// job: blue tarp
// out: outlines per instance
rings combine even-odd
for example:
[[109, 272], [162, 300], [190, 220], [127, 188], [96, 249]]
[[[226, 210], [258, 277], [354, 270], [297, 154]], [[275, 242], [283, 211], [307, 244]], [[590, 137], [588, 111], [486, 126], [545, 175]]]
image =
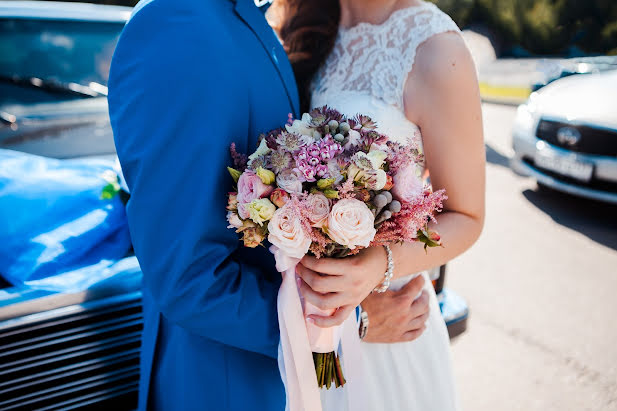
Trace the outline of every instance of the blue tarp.
[[29, 284], [50, 287], [56, 291], [81, 289], [109, 277], [115, 262], [127, 255], [131, 244], [124, 206], [118, 196], [111, 200], [101, 200], [102, 189], [109, 183], [102, 176], [114, 168], [113, 161], [98, 159], [57, 160], [6, 150], [0, 150], [0, 274], [13, 285]]

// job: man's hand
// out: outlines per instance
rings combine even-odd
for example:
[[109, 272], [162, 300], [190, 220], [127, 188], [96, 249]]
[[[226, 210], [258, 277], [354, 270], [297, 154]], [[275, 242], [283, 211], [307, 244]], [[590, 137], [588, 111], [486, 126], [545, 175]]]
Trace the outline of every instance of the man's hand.
[[[368, 332], [363, 341], [373, 343], [388, 343], [407, 342], [415, 340], [424, 332], [429, 314], [429, 296], [426, 290], [422, 290], [425, 282], [424, 277], [420, 275], [412, 280], [399, 291], [387, 291], [381, 294], [377, 293], [370, 294], [362, 303], [362, 309], [367, 312], [369, 320]], [[422, 294], [415, 299], [421, 290]]]

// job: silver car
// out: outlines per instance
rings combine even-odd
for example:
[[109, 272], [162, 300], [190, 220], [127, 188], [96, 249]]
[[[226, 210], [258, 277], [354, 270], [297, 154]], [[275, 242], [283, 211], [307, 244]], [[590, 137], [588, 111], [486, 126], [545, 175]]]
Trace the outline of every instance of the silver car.
[[513, 147], [515, 152], [511, 165], [516, 172], [536, 178], [538, 185], [579, 196], [617, 204], [617, 69], [603, 73], [571, 76], [554, 82], [532, 94], [527, 102], [519, 107], [513, 130]]

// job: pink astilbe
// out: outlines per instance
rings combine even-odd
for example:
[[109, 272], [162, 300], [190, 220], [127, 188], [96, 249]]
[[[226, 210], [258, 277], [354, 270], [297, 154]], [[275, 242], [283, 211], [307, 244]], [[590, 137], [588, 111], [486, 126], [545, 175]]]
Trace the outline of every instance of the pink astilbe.
[[424, 164], [424, 156], [419, 152], [418, 148], [414, 147], [404, 146], [397, 143], [387, 142], [388, 154], [389, 173], [393, 175], [400, 169], [410, 164]]
[[294, 213], [294, 217], [299, 219], [305, 232], [312, 237], [313, 228], [310, 221], [309, 216], [311, 215], [309, 209], [307, 209], [307, 202], [300, 199], [297, 195], [293, 195], [290, 199], [287, 204], [291, 203], [291, 206], [293, 206]]
[[447, 198], [444, 189], [433, 193], [427, 190], [415, 201], [411, 203], [403, 203], [400, 212], [395, 214], [392, 218], [386, 221], [380, 226], [374, 239], [371, 245], [376, 246], [388, 244], [394, 242], [412, 242], [416, 240], [418, 230], [422, 228], [430, 221], [436, 222], [434, 215], [442, 211], [443, 207], [443, 203]]
[[338, 189], [340, 199], [351, 198], [355, 198], [354, 187], [355, 189], [353, 178], [348, 178]]
[[310, 232], [310, 238], [311, 236], [312, 243], [309, 250], [316, 256], [314, 257], [320, 258], [326, 255], [327, 246], [332, 242], [319, 228], [312, 228]]

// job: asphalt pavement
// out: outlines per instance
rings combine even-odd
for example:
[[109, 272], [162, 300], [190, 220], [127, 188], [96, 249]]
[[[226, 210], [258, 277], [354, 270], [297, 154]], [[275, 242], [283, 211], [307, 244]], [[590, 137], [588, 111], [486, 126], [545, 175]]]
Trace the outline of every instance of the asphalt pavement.
[[484, 103], [484, 112], [487, 153], [487, 217], [483, 235], [473, 248], [450, 264], [447, 285], [463, 295], [470, 305], [471, 314], [467, 332], [453, 342], [454, 366], [462, 405], [465, 411], [514, 410], [541, 411], [617, 410], [617, 206], [585, 200], [554, 192], [539, 190], [532, 179], [515, 175], [509, 167], [511, 129], [516, 107]]

